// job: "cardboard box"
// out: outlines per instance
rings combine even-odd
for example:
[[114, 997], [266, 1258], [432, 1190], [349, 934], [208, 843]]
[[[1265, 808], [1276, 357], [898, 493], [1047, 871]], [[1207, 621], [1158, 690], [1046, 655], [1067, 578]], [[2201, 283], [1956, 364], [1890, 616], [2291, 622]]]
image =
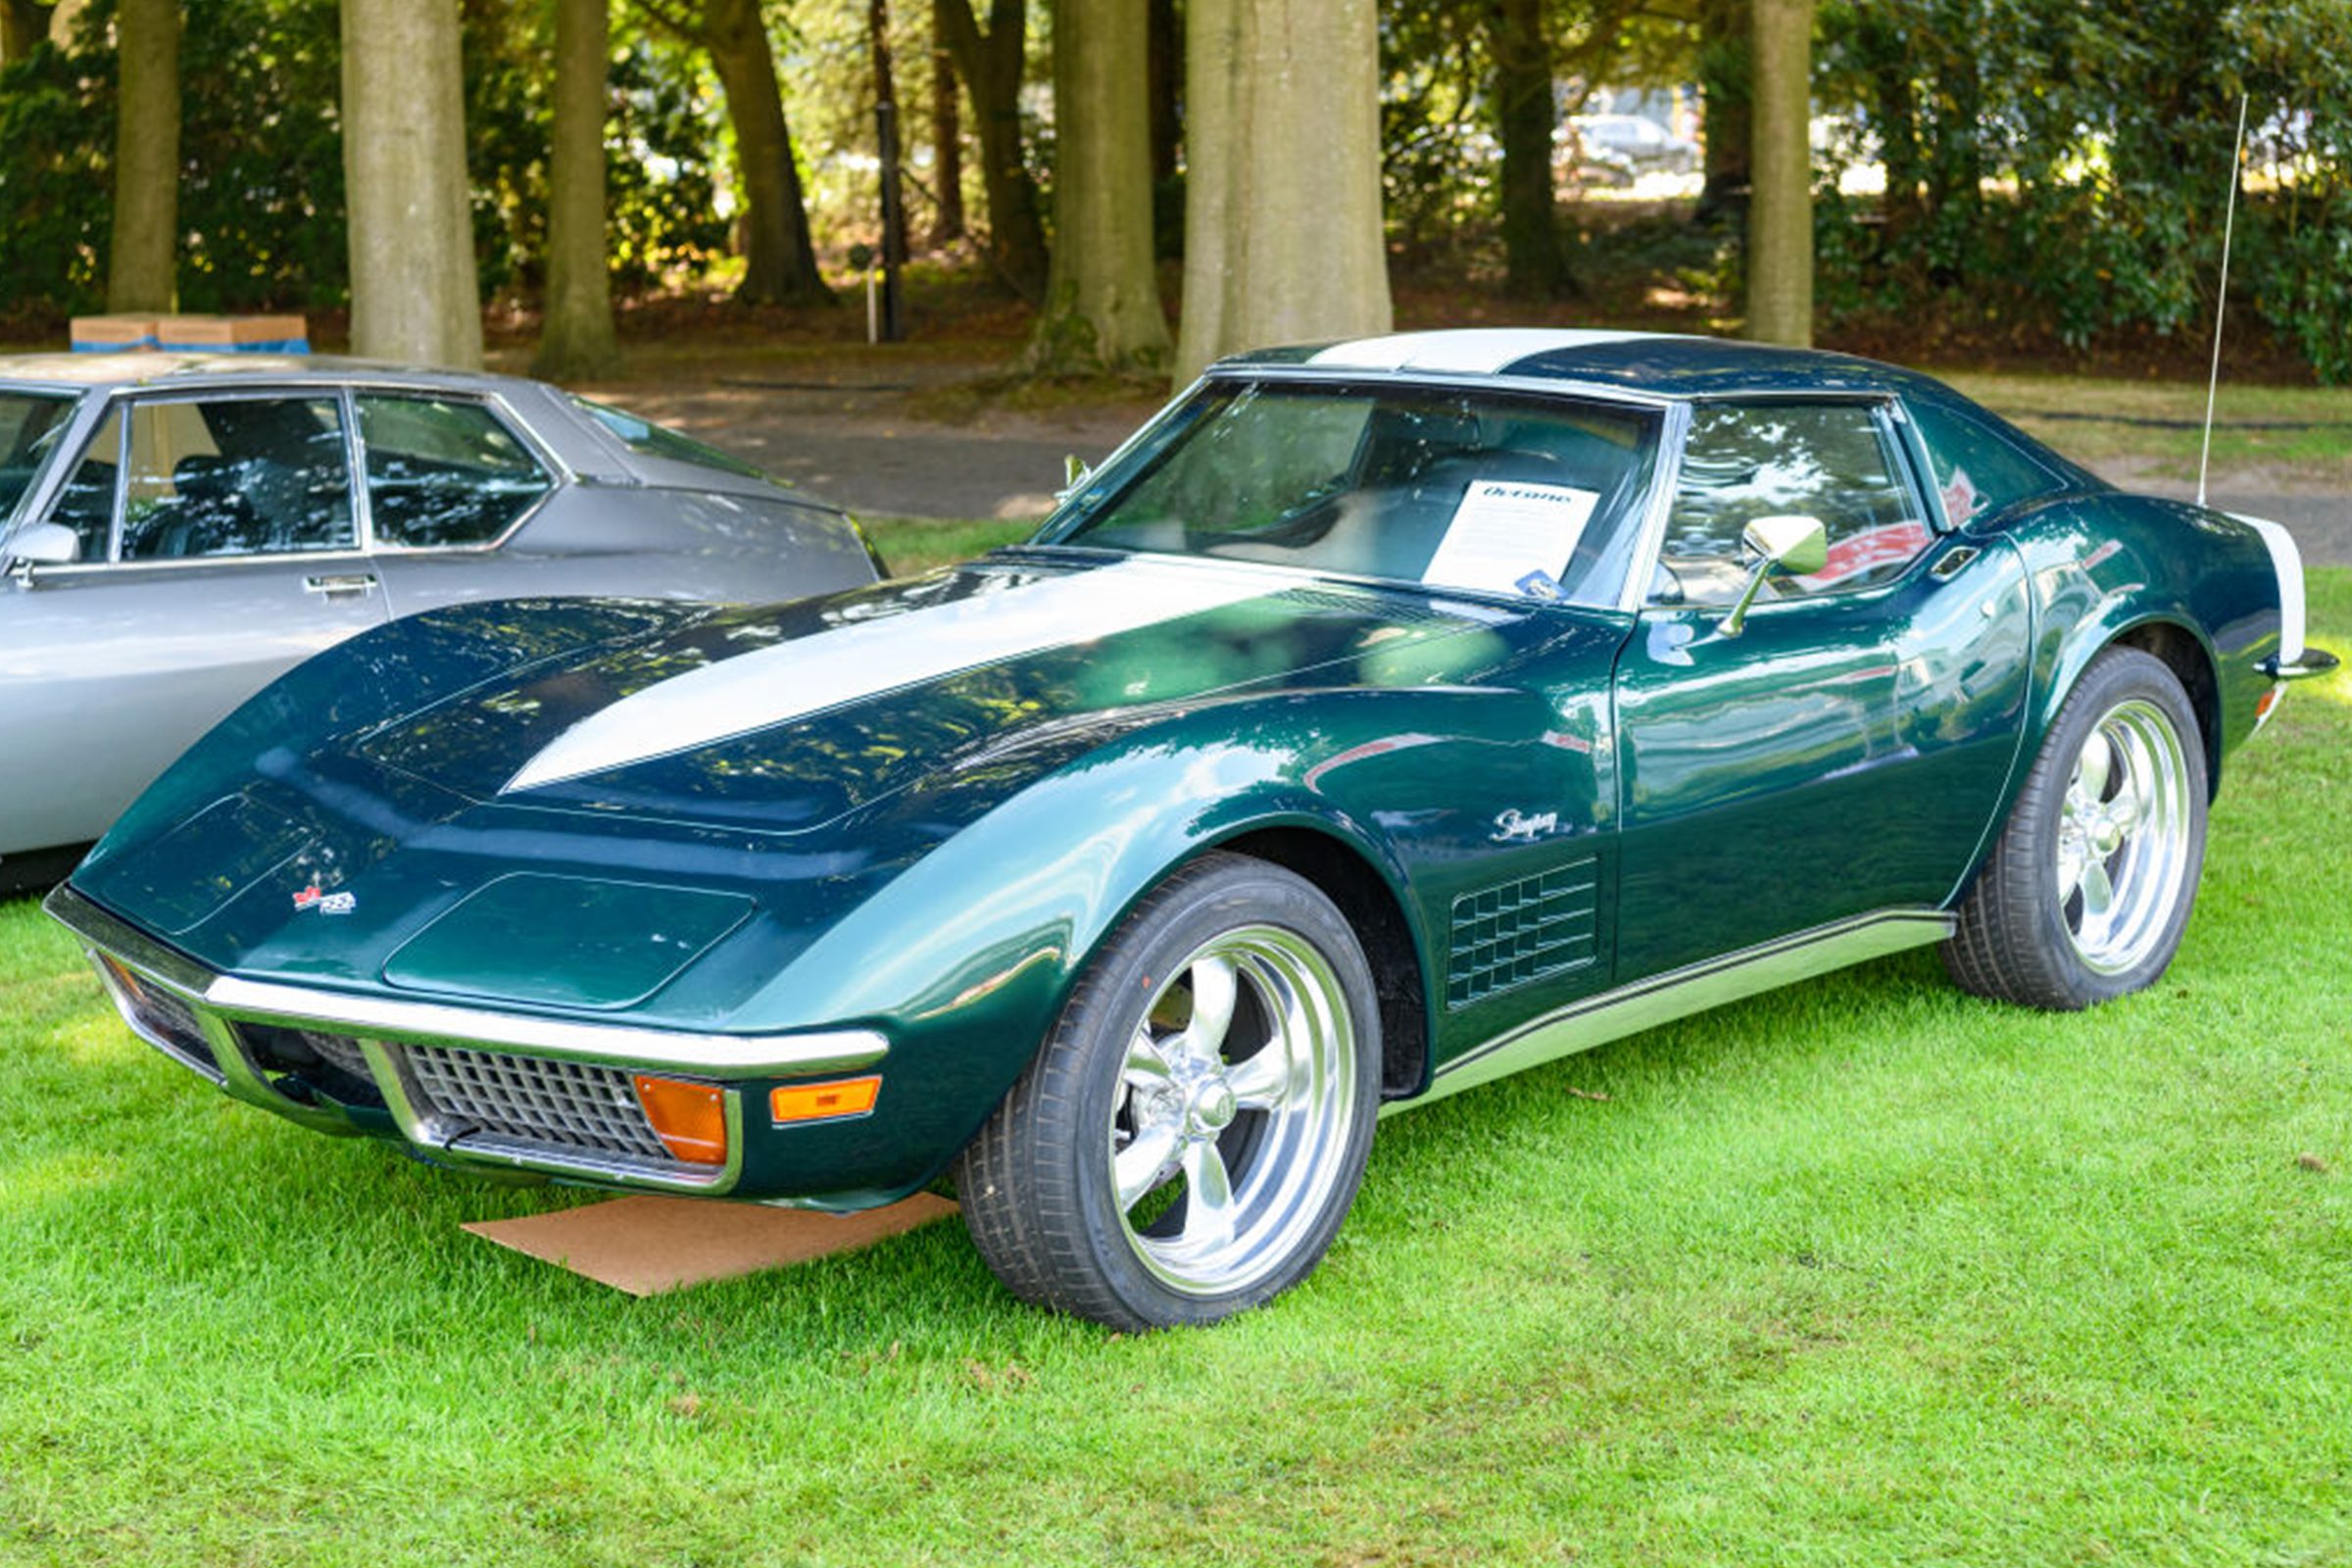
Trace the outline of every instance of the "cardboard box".
[[306, 318], [293, 315], [240, 316], [180, 315], [160, 318], [155, 325], [156, 344], [164, 350], [225, 353], [309, 353]]
[[932, 1194], [920, 1193], [884, 1207], [840, 1215], [699, 1199], [630, 1196], [522, 1218], [465, 1224], [468, 1232], [638, 1297], [818, 1258], [860, 1248], [957, 1212], [957, 1204]]
[[116, 315], [73, 318], [71, 324], [71, 343], [74, 352], [115, 352], [157, 348], [159, 318], [152, 316]]

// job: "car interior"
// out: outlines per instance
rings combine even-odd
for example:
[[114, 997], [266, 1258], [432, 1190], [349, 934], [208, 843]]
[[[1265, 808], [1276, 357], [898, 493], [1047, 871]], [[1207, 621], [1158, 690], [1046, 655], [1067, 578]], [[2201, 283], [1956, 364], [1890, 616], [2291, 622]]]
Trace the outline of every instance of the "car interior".
[[1739, 600], [1753, 564], [1741, 541], [1744, 528], [1760, 516], [1806, 514], [1821, 519], [1831, 548], [1831, 563], [1823, 571], [1800, 577], [1767, 574], [1768, 599], [1866, 586], [1897, 576], [1932, 538], [1876, 411], [1860, 405], [1775, 403], [1703, 405], [1694, 414], [1650, 600], [1659, 605], [1730, 606]]
[[1247, 393], [1211, 415], [1072, 541], [1288, 564], [1359, 576], [1424, 581], [1479, 484], [1539, 486], [1555, 498], [1571, 492], [1594, 498], [1568, 560], [1538, 559], [1542, 548], [1532, 546], [1528, 565], [1555, 578], [1568, 598], [1611, 552], [1616, 521], [1638, 495], [1648, 470], [1647, 423], [1639, 416], [1443, 395], [1284, 398], [1292, 406], [1274, 419], [1250, 421]]
[[132, 415], [129, 475], [123, 499], [121, 560], [131, 561], [294, 553], [357, 548], [346, 447], [338, 401], [330, 398], [241, 398], [205, 402], [164, 402], [136, 405]]

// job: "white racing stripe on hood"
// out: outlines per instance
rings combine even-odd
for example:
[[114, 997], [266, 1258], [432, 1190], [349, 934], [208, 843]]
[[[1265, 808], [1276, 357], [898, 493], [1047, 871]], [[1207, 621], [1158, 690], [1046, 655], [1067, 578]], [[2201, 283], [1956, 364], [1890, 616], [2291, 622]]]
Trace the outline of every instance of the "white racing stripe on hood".
[[1091, 640], [1257, 598], [1282, 585], [1259, 572], [1133, 560], [866, 621], [850, 623], [713, 663], [640, 690], [579, 720], [531, 758], [500, 791], [511, 794], [712, 744], [870, 697], [1008, 659]]
[[1316, 353], [1308, 364], [1352, 368], [1496, 374], [1513, 363], [1543, 353], [1634, 341], [1660, 335], [1617, 330], [1553, 328], [1467, 328], [1395, 334], [1338, 344]]

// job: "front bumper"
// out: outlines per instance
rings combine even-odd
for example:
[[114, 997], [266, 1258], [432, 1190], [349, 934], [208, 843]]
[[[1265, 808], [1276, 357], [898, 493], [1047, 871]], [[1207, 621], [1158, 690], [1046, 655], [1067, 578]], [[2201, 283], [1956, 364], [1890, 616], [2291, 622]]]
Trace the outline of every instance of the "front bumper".
[[[43, 907], [79, 938], [127, 1026], [162, 1053], [238, 1099], [319, 1132], [399, 1138], [436, 1163], [493, 1174], [531, 1173], [603, 1186], [717, 1197], [735, 1192], [745, 1175], [748, 1100], [759, 1113], [768, 1085], [869, 1069], [889, 1053], [885, 1037], [865, 1029], [762, 1036], [691, 1033], [326, 991], [217, 974], [111, 913], [67, 884], [53, 891]], [[701, 1164], [673, 1158], [636, 1102], [630, 1080], [636, 1072], [707, 1082], [721, 1093], [727, 1147], [722, 1163]]]

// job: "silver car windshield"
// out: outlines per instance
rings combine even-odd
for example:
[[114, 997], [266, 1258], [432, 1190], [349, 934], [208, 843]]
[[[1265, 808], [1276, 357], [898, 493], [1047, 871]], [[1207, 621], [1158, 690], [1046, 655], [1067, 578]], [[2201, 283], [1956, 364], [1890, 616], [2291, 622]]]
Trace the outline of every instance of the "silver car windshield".
[[0, 525], [12, 520], [16, 512], [56, 446], [76, 400], [71, 395], [0, 390]]
[[1160, 423], [1124, 459], [1085, 485], [1040, 534], [1038, 542], [1297, 565], [1310, 570], [1595, 606], [1616, 604], [1636, 539], [1635, 516], [1653, 470], [1660, 419], [1650, 411], [1533, 397], [1435, 388], [1327, 386], [1268, 381], [1254, 384], [1213, 383]]

